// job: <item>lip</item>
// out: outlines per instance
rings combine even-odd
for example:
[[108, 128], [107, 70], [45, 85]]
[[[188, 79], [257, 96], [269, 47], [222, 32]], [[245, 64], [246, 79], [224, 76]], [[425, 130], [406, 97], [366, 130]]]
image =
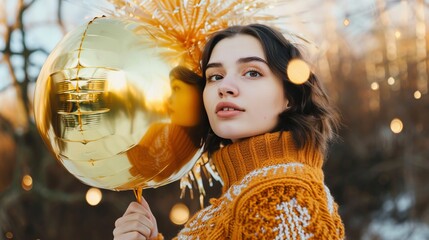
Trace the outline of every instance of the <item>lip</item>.
[[[216, 105], [215, 112], [217, 115], [218, 116], [224, 118], [236, 116], [238, 114], [245, 111], [245, 110], [241, 108], [237, 105], [233, 103], [227, 102], [221, 102]], [[234, 110], [228, 110], [224, 111], [225, 108], [232, 109]]]
[[243, 111], [245, 110], [241, 108], [237, 105], [233, 103], [227, 102], [221, 102], [216, 105], [216, 107], [215, 112], [218, 113], [220, 111], [222, 111], [222, 109], [227, 108], [231, 108], [237, 111]]

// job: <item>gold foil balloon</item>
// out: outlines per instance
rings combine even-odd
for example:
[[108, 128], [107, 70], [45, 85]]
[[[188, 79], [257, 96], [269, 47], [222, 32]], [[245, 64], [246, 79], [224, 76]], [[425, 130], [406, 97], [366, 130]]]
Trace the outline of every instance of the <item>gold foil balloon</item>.
[[[202, 148], [200, 141], [204, 128], [201, 118], [202, 114], [201, 89], [187, 81], [183, 87], [170, 85], [175, 79], [170, 78], [173, 67], [178, 64], [170, 60], [171, 50], [157, 44], [156, 37], [143, 25], [129, 20], [103, 17], [97, 18], [67, 34], [49, 56], [44, 65], [38, 78], [35, 93], [35, 118], [38, 129], [43, 139], [62, 165], [72, 174], [85, 184], [95, 187], [113, 190], [126, 190], [161, 186], [179, 179], [189, 171], [200, 156]], [[189, 99], [179, 100], [180, 96], [185, 96]], [[173, 115], [185, 111], [181, 116]]]

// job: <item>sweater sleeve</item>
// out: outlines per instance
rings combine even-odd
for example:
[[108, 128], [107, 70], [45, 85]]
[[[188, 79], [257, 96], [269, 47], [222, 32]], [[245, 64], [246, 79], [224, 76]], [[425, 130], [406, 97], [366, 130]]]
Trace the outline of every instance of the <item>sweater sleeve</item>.
[[343, 225], [337, 211], [337, 206], [334, 202], [328, 188], [320, 181], [312, 180], [301, 175], [289, 175], [265, 179], [261, 179], [255, 183], [249, 185], [239, 198], [234, 207], [234, 220], [230, 230], [233, 234], [232, 239], [339, 239], [344, 239], [344, 230]]

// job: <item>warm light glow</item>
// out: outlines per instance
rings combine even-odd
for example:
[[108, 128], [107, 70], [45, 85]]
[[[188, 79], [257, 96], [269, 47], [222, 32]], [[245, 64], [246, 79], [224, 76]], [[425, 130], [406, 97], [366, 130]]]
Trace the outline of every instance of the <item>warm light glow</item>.
[[350, 23], [350, 21], [347, 17], [346, 20], [345, 18], [343, 22], [344, 26], [348, 26]]
[[379, 84], [377, 82], [373, 82], [372, 84], [371, 82], [371, 89], [374, 90], [378, 90], [379, 88]]
[[150, 111], [162, 112], [166, 112], [165, 105], [166, 107], [165, 103], [167, 100], [171, 95], [171, 93], [170, 80], [162, 79], [162, 80], [154, 82], [150, 87], [149, 85], [146, 92], [145, 90], [144, 96], [145, 94], [146, 105], [145, 107]]
[[310, 75], [310, 68], [307, 63], [302, 60], [298, 59], [294, 59], [289, 62], [289, 63], [287, 67], [287, 74], [291, 82], [295, 83], [296, 84], [302, 84], [306, 82], [309, 79]]
[[401, 32], [398, 30], [396, 30], [395, 32], [395, 36], [398, 40], [401, 36]]
[[389, 77], [387, 81], [389, 85], [393, 85], [395, 83], [395, 79], [393, 77]]
[[109, 89], [110, 91], [114, 90], [115, 91], [119, 91], [125, 89], [126, 85], [127, 85], [126, 80], [127, 80], [126, 77], [125, 73], [122, 71], [110, 71], [107, 73], [107, 77]]
[[397, 134], [401, 132], [403, 129], [403, 124], [401, 120], [397, 118], [396, 118], [392, 120], [390, 126], [392, 132]]
[[94, 206], [99, 204], [102, 198], [102, 192], [97, 188], [91, 188], [87, 191], [86, 196], [86, 201], [87, 201], [89, 205]]
[[419, 92], [418, 90], [414, 92], [414, 98], [416, 99], [420, 99], [422, 95], [420, 91]]
[[22, 180], [22, 188], [27, 191], [31, 190], [33, 186], [33, 181], [31, 176], [29, 175], [25, 175]]
[[181, 225], [187, 222], [189, 218], [190, 214], [188, 207], [184, 204], [182, 203], [176, 203], [172, 208], [170, 212], [170, 219], [173, 223], [177, 225]]
[[13, 239], [13, 235], [14, 236], [12, 232], [6, 232], [5, 235], [7, 239]]

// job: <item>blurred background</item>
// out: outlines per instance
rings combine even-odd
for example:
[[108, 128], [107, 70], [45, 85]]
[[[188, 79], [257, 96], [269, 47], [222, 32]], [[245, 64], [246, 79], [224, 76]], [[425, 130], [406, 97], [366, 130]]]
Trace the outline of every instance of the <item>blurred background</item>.
[[[345, 224], [348, 239], [429, 239], [429, 145], [428, 46], [429, 0], [406, 1], [402, 0], [325, 0], [288, 0], [284, 8], [276, 8], [268, 11], [285, 15], [284, 23], [290, 31], [313, 42], [309, 57], [342, 115], [344, 125], [339, 134], [341, 139], [332, 145], [324, 169], [327, 184], [340, 207], [340, 212]], [[111, 239], [115, 221], [135, 198], [132, 191], [116, 192], [92, 188], [80, 182], [63, 168], [47, 150], [36, 129], [32, 113], [32, 102], [34, 87], [40, 69], [50, 52], [67, 32], [102, 14], [94, 2], [55, 0], [0, 0], [0, 239]], [[200, 209], [198, 193], [192, 198], [189, 192], [181, 199], [179, 183], [142, 191], [157, 218], [160, 232], [168, 239], [174, 236], [193, 213]], [[216, 181], [211, 188], [206, 182], [205, 205], [209, 198], [219, 196], [221, 186]]]

